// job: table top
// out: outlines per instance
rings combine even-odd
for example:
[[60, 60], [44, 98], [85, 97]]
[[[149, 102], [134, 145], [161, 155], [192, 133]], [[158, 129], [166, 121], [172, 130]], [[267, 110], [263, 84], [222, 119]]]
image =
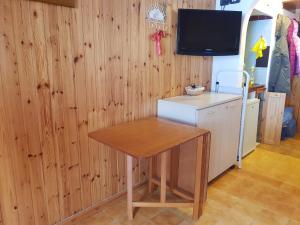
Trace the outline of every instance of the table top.
[[260, 90], [260, 92], [264, 92], [266, 89], [265, 85], [261, 84], [254, 84], [251, 88], [250, 86], [248, 91], [249, 93]]
[[137, 158], [144, 158], [153, 156], [161, 153], [171, 148], [208, 133], [208, 131], [191, 126], [155, 117], [144, 119], [121, 124], [115, 126], [102, 129], [89, 133], [89, 137], [99, 142], [107, 145], [115, 149]]
[[173, 97], [164, 99], [158, 100], [159, 105], [163, 103], [170, 103], [181, 104], [189, 107], [193, 107], [194, 109], [199, 110], [222, 104], [233, 101], [237, 100], [242, 99], [241, 95], [230, 94], [224, 93], [206, 92], [202, 94], [197, 96], [192, 96], [186, 95]]

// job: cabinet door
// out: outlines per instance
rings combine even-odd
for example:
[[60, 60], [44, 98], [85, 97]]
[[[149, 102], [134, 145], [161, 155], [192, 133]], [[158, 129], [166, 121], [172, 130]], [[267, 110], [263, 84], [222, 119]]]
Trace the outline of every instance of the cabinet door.
[[262, 143], [269, 144], [280, 144], [282, 128], [283, 116], [285, 104], [286, 94], [280, 93], [274, 93], [268, 92], [265, 96], [265, 101], [263, 107], [262, 119], [261, 124], [261, 134], [260, 132]]
[[234, 101], [226, 104], [225, 109], [223, 114], [223, 118], [224, 122], [222, 130], [222, 134], [224, 137], [224, 141], [222, 144], [223, 148], [221, 148], [221, 155], [220, 168], [219, 168], [221, 173], [233, 165], [234, 165], [237, 160], [239, 142], [240, 132], [241, 116], [242, 104], [242, 100], [237, 100], [239, 101]]
[[209, 181], [221, 174], [234, 164], [237, 160], [237, 155], [239, 142], [240, 126], [242, 104], [242, 100], [238, 100], [210, 108], [198, 111], [198, 127], [206, 129], [210, 131], [212, 136], [211, 141], [210, 161], [209, 166]]
[[220, 166], [221, 156], [220, 151], [225, 140], [224, 139], [225, 135], [221, 133], [223, 132], [223, 130], [219, 128], [223, 128], [225, 124], [225, 120], [223, 119], [224, 105], [220, 105], [218, 106], [217, 106], [201, 110], [198, 111], [198, 122], [197, 126], [201, 128], [209, 130], [211, 133], [211, 145], [210, 154], [209, 171], [209, 175], [208, 177], [209, 181], [210, 181], [220, 174]]
[[257, 138], [258, 117], [259, 111], [259, 102], [254, 103], [247, 105], [247, 108], [245, 122], [244, 135], [243, 152], [243, 156], [245, 156], [249, 153], [256, 148]]

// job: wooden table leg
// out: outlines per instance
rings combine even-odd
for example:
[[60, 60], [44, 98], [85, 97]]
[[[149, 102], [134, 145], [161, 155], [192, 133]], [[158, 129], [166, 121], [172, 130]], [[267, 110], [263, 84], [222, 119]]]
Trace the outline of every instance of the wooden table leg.
[[203, 193], [201, 193], [201, 181], [203, 182], [204, 178], [203, 180], [202, 174], [203, 175], [202, 171], [203, 165], [202, 155], [203, 151], [203, 143], [204, 139], [202, 135], [201, 137], [197, 138], [197, 142], [196, 159], [195, 181], [194, 201], [193, 214], [193, 218], [198, 220], [202, 213], [202, 211], [201, 196], [203, 199]]
[[181, 145], [177, 146], [172, 149], [171, 149], [170, 170], [170, 188], [173, 189], [177, 187], [178, 185], [178, 178], [179, 168], [180, 150], [180, 146]]
[[166, 201], [166, 189], [167, 173], [167, 152], [163, 152], [165, 153], [162, 153], [161, 158], [161, 189], [160, 198], [160, 202], [165, 203]]
[[203, 175], [201, 176], [204, 178], [204, 182], [202, 182], [202, 186], [201, 193], [203, 193], [203, 202], [200, 204], [204, 204], [206, 202], [207, 198], [207, 194], [208, 178], [209, 169], [210, 151], [211, 137], [211, 133], [209, 133], [204, 136], [203, 149], [204, 154], [202, 158], [203, 171], [202, 172]]
[[148, 192], [151, 193], [153, 192], [154, 186], [153, 181], [152, 183], [152, 178], [153, 178], [155, 173], [154, 172], [155, 168], [156, 169], [154, 166], [154, 157], [150, 157], [149, 160], [149, 177], [148, 188]]
[[157, 169], [157, 160], [156, 156], [154, 156], [149, 158], [149, 178], [148, 189], [149, 193], [152, 193], [154, 191], [155, 185], [152, 180], [152, 178], [156, 177], [157, 173], [156, 171]]
[[132, 170], [132, 157], [128, 155], [127, 156], [127, 204], [128, 218], [129, 220], [133, 220], [133, 187]]

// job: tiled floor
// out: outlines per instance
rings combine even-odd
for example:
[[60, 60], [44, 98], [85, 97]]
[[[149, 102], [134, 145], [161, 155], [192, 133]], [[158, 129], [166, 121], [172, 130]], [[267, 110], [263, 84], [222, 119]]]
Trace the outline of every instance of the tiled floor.
[[136, 215], [134, 221], [128, 223], [126, 211], [126, 198], [123, 197], [111, 203], [102, 209], [98, 214], [81, 221], [75, 225], [123, 225], [127, 224], [134, 225], [213, 225], [296, 225], [300, 225], [300, 135], [295, 139], [284, 141], [280, 146], [274, 146], [260, 145], [256, 151], [248, 156], [244, 161], [244, 165], [242, 170], [236, 169], [232, 169], [214, 182], [209, 185], [208, 198], [203, 216], [197, 221], [191, 220], [192, 210], [188, 209], [140, 209]]

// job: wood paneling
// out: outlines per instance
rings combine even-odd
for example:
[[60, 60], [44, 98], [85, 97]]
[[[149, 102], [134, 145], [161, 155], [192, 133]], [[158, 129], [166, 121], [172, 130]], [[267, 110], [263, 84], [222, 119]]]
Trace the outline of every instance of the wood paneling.
[[284, 111], [286, 98], [286, 94], [285, 93], [281, 93], [267, 92], [265, 95], [265, 99], [262, 112], [261, 129], [260, 134], [262, 143], [267, 144], [279, 145], [281, 140], [282, 127]]
[[73, 7], [73, 8], [77, 6], [77, 0], [27, 0], [30, 1], [34, 1], [43, 2], [45, 3], [59, 5], [69, 7]]
[[[28, 225], [55, 224], [83, 210], [96, 205], [126, 190], [125, 155], [88, 139], [88, 132], [118, 123], [137, 119], [156, 114], [156, 99], [182, 94], [185, 86], [193, 82], [209, 87], [211, 78], [211, 57], [195, 57], [175, 55], [177, 11], [178, 7], [191, 8], [214, 8], [214, 1], [209, 0], [197, 1], [168, 1], [168, 16], [167, 31], [170, 35], [162, 41], [164, 55], [158, 58], [155, 53], [154, 43], [149, 39], [150, 34], [155, 31], [145, 20], [145, 14], [150, 5], [156, 1], [140, 0], [79, 0], [77, 8], [69, 8], [25, 0], [1, 0], [0, 5], [0, 143], [0, 202], [3, 225]], [[138, 184], [146, 180], [148, 172], [146, 161], [133, 160], [134, 184]]]
[[0, 225], [3, 225], [2, 215], [1, 206], [0, 204]]
[[[234, 224], [243, 225], [249, 224], [256, 225], [300, 225], [300, 208], [298, 207], [300, 203], [300, 133], [295, 138], [286, 140], [275, 146], [260, 144], [255, 151], [243, 159], [243, 169], [233, 168], [209, 185], [207, 203], [200, 221], [195, 222], [191, 220], [192, 210], [183, 209], [173, 209], [157, 208], [147, 209], [145, 214], [138, 210], [137, 215], [140, 213], [144, 214], [132, 223], [141, 225], [148, 224], [199, 224], [203, 225], [214, 224], [230, 225]], [[108, 224], [122, 224], [128, 213], [124, 209], [126, 200], [125, 196], [108, 204], [106, 207], [112, 210], [99, 210], [98, 214], [92, 217], [84, 218], [77, 221], [76, 225], [95, 225], [104, 220]], [[170, 195], [167, 201], [178, 200], [178, 198]], [[159, 197], [156, 192], [150, 200], [157, 200]]]
[[300, 0], [283, 0], [283, 5], [284, 9], [288, 10], [294, 13], [296, 12], [296, 10], [300, 8]]
[[112, 148], [123, 152], [136, 158], [146, 158], [161, 154], [169, 149], [191, 140], [208, 132], [207, 131], [187, 125], [170, 121], [157, 117], [147, 117], [149, 118], [119, 124], [111, 127], [99, 129], [99, 130], [89, 133], [89, 137]]

